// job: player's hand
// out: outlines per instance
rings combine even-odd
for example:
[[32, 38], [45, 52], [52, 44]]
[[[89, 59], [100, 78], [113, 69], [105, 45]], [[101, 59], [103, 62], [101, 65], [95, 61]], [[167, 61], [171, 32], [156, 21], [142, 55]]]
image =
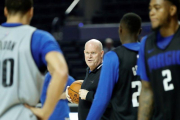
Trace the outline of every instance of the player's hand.
[[66, 91], [66, 97], [69, 102], [73, 103], [69, 95], [68, 94], [68, 90], [69, 86], [67, 86]]
[[41, 108], [37, 108], [30, 106], [26, 104], [24, 106], [32, 111], [34, 115], [37, 115], [35, 116], [39, 119], [37, 120], [48, 120], [48, 118], [45, 118], [45, 116]]
[[65, 92], [63, 93], [62, 93], [59, 99], [62, 100], [63, 99], [64, 100], [68, 99], [66, 97], [66, 92]]
[[80, 96], [82, 100], [86, 100], [86, 97], [89, 91], [84, 89], [80, 89], [79, 92], [79, 98]]

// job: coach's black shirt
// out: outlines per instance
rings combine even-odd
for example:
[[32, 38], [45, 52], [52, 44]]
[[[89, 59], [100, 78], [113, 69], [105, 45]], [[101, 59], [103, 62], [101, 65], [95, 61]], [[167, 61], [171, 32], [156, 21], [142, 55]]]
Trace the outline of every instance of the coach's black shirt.
[[102, 64], [101, 64], [97, 66], [94, 70], [90, 72], [90, 70], [88, 67], [86, 71], [86, 76], [83, 83], [81, 87], [81, 89], [85, 89], [89, 91], [86, 97], [86, 100], [81, 100], [81, 98], [79, 98], [78, 114], [78, 116], [79, 120], [86, 120], [86, 118], [88, 114], [92, 104], [94, 97], [98, 84], [101, 70]]

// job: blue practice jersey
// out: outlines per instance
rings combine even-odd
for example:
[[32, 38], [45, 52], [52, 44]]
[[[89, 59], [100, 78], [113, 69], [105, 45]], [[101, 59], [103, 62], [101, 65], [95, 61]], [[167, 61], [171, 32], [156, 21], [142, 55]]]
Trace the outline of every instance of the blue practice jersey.
[[[6, 112], [8, 112], [15, 107], [19, 105], [26, 104], [32, 106], [36, 106], [39, 101], [43, 83], [44, 79], [44, 74], [43, 74], [46, 70], [47, 63], [45, 59], [46, 55], [50, 52], [54, 51], [59, 52], [61, 55], [62, 53], [58, 44], [52, 35], [47, 32], [38, 29], [29, 25], [25, 25], [18, 23], [3, 23], [0, 27], [0, 83], [1, 81], [0, 88], [1, 93], [0, 96], [1, 101], [0, 106], [0, 117]], [[24, 112], [20, 109], [17, 109], [15, 115], [19, 115]], [[15, 116], [13, 119], [17, 119]]]
[[[31, 52], [35, 62], [38, 68], [41, 72], [45, 72], [47, 64], [47, 61], [46, 63], [45, 57], [48, 52], [55, 51], [62, 53], [62, 52], [59, 45], [58, 44], [54, 37], [49, 33], [45, 31], [41, 30], [38, 30], [38, 29], [33, 33], [31, 41]], [[18, 23], [3, 23], [2, 26], [5, 27], [15, 27], [23, 25], [24, 24]]]
[[[144, 57], [145, 53], [144, 55], [145, 44], [147, 37], [146, 35], [142, 40], [142, 41], [139, 52], [138, 67], [138, 73], [140, 76], [142, 80], [149, 81], [149, 79], [146, 72], [145, 59], [145, 55]], [[158, 31], [157, 40], [157, 46], [162, 49], [164, 49], [171, 41], [174, 35], [173, 35], [166, 37], [162, 37]], [[149, 50], [149, 53], [153, 51], [151, 50]]]
[[[68, 101], [66, 100], [59, 100], [59, 102], [57, 104], [55, 109], [54, 110], [54, 111], [50, 117], [49, 120], [65, 120], [65, 118], [69, 118], [69, 114], [70, 110], [69, 111]], [[46, 74], [46, 75], [44, 83], [43, 90], [41, 96], [41, 100], [40, 98], [42, 105], [43, 106], [46, 99], [47, 91], [51, 78], [51, 76], [49, 72]], [[69, 76], [68, 75], [68, 79], [67, 84], [65, 88], [66, 90], [66, 87], [71, 85], [75, 80], [73, 77]]]
[[[108, 105], [112, 95], [115, 84], [118, 82], [119, 74], [119, 66], [120, 64], [119, 59], [117, 55], [114, 51], [109, 51], [111, 52], [106, 53], [103, 59], [103, 64], [102, 68], [99, 83], [96, 92], [93, 102], [93, 103], [90, 110], [88, 115], [87, 120], [99, 120], [103, 114], [106, 109], [107, 105]], [[127, 44], [122, 45], [128, 49], [135, 51], [139, 51], [140, 43], [131, 43]], [[104, 89], [105, 88], [107, 89]]]
[[180, 69], [180, 46], [179, 48], [180, 40], [180, 26], [174, 34], [166, 37], [162, 37], [159, 31], [155, 31], [143, 39], [141, 48], [140, 49], [139, 68], [141, 79], [147, 82], [150, 82], [151, 88], [152, 88], [154, 105], [155, 109], [153, 113], [153, 117], [158, 120], [179, 120], [180, 118], [180, 85], [179, 83], [180, 77], [179, 73]]

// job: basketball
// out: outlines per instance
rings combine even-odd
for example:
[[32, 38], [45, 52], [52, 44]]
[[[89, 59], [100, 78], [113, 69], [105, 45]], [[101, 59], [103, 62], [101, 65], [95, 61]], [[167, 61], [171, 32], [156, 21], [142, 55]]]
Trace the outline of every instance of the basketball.
[[81, 88], [82, 82], [78, 81], [76, 81], [72, 83], [68, 89], [68, 94], [70, 97], [73, 103], [74, 103], [78, 104], [79, 102], [79, 91]]

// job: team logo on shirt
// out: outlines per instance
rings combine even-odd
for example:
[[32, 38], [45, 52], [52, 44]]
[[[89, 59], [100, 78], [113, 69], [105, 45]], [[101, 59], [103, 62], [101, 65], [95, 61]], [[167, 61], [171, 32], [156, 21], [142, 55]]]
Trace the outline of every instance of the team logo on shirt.
[[175, 50], [173, 51], [169, 51], [155, 55], [149, 58], [148, 60], [148, 64], [150, 72], [153, 70], [154, 70], [168, 66], [173, 65], [180, 65], [180, 50]]

